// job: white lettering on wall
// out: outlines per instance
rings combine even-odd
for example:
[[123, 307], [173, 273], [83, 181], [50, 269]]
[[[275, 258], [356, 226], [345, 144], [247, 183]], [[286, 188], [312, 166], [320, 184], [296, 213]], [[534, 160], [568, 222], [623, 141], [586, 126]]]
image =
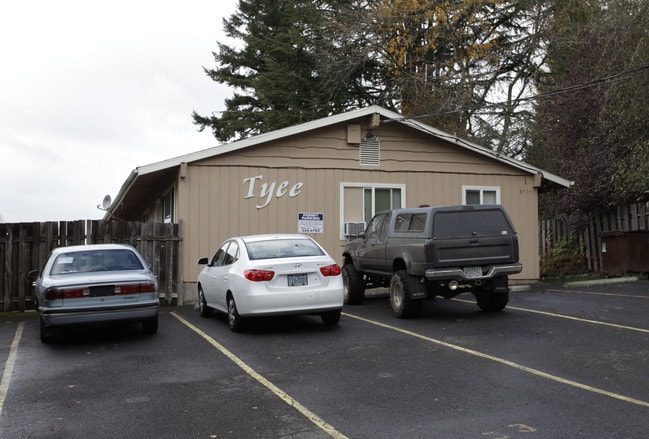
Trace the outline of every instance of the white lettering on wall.
[[[262, 200], [261, 204], [257, 204], [256, 208], [260, 209], [269, 205], [274, 194], [276, 198], [280, 198], [287, 194], [291, 198], [295, 197], [299, 195], [303, 186], [303, 182], [298, 182], [289, 188], [290, 184], [289, 181], [281, 182], [278, 186], [276, 181], [269, 183], [263, 181], [263, 175], [243, 179], [243, 186], [248, 185], [247, 192], [244, 199], [253, 198], [258, 198]], [[260, 182], [259, 189], [257, 189], [257, 183]]]
[[289, 197], [294, 197], [300, 194], [300, 190], [303, 186], [303, 184], [302, 182], [298, 182], [291, 188], [289, 193]]

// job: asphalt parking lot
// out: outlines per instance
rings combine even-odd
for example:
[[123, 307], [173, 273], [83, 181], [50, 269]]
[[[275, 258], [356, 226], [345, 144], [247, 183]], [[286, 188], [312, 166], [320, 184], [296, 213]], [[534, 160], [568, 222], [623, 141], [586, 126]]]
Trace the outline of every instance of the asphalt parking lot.
[[649, 428], [649, 283], [640, 281], [602, 285], [543, 284], [512, 293], [508, 307], [502, 313], [482, 313], [469, 295], [427, 302], [418, 318], [403, 321], [392, 316], [386, 298], [378, 295], [360, 305], [346, 307], [338, 327], [325, 328], [318, 316], [256, 319], [244, 333], [231, 333], [223, 316], [201, 318], [193, 307], [163, 307], [158, 334], [145, 336], [137, 325], [78, 328], [65, 331], [57, 342], [47, 346], [40, 342], [38, 321], [34, 313], [0, 315], [0, 438], [151, 438], [570, 438], [642, 438]]

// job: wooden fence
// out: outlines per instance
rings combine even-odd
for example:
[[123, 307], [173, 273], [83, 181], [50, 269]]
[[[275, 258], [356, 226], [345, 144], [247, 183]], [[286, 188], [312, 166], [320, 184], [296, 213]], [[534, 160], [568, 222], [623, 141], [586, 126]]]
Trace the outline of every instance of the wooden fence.
[[34, 300], [31, 284], [27, 280], [27, 273], [34, 269], [42, 269], [51, 250], [58, 247], [82, 244], [109, 243], [125, 243], [133, 245], [151, 266], [158, 279], [161, 305], [172, 305], [176, 303], [178, 289], [182, 282], [182, 235], [181, 224], [148, 223], [89, 220], [66, 222], [24, 223], [0, 223], [0, 311], [22, 311], [33, 308]]
[[[29, 270], [42, 268], [51, 250], [56, 247], [80, 244], [105, 243], [128, 243], [138, 249], [158, 277], [161, 305], [172, 305], [176, 303], [179, 289], [182, 285], [182, 224], [174, 224], [81, 220], [68, 222], [22, 223], [0, 223], [0, 311], [22, 311], [33, 308], [34, 298], [32, 288], [26, 278]], [[576, 234], [583, 253], [584, 268], [589, 272], [603, 272], [602, 235], [606, 232], [626, 232], [649, 231], [649, 203], [642, 202], [621, 207], [609, 212], [593, 216], [585, 227]], [[574, 232], [555, 219], [539, 222], [539, 252], [542, 261], [561, 242], [574, 236]]]
[[[627, 205], [607, 212], [592, 216], [585, 227], [577, 233], [578, 243], [583, 252], [583, 258], [584, 266], [587, 271], [598, 272], [604, 271], [602, 250], [603, 246], [602, 234], [606, 236], [607, 232], [637, 232], [649, 230], [649, 203], [644, 202]], [[574, 232], [559, 221], [553, 220], [547, 220], [539, 222], [539, 251], [542, 261], [558, 243], [574, 236]]]

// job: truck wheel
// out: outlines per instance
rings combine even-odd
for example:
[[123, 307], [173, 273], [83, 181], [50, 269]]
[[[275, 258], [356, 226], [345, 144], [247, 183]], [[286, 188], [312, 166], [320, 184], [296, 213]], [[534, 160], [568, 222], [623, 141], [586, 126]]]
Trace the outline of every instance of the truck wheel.
[[414, 300], [410, 298], [411, 293], [417, 286], [412, 284], [418, 280], [414, 277], [409, 275], [406, 270], [401, 270], [394, 274], [391, 280], [390, 291], [390, 303], [393, 314], [399, 318], [407, 318], [416, 316], [420, 311], [422, 304], [422, 300]]
[[490, 291], [476, 291], [475, 295], [477, 303], [481, 310], [488, 312], [494, 312], [503, 310], [506, 306], [508, 302], [509, 297], [508, 293], [494, 293]]
[[508, 278], [504, 276], [502, 277], [494, 278], [488, 285], [476, 287], [474, 291], [474, 295], [478, 306], [485, 312], [493, 312], [500, 311], [506, 307], [509, 299]]
[[344, 286], [344, 303], [352, 305], [361, 303], [364, 299], [365, 285], [364, 281], [359, 273], [352, 264], [345, 264], [343, 267], [342, 274]]

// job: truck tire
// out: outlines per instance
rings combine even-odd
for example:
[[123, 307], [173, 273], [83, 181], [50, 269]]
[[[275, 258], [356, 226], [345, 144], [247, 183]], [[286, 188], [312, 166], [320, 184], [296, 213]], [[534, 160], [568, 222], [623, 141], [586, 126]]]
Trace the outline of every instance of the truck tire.
[[507, 276], [501, 276], [493, 279], [486, 285], [475, 287], [474, 294], [478, 306], [485, 312], [495, 312], [503, 310], [507, 305], [509, 298], [508, 280]]
[[361, 275], [352, 264], [343, 264], [342, 274], [344, 286], [344, 303], [346, 304], [353, 305], [361, 303], [364, 299], [365, 285]]
[[414, 300], [410, 298], [411, 294], [416, 288], [417, 278], [409, 275], [406, 270], [400, 270], [392, 276], [390, 287], [390, 303], [393, 314], [399, 318], [408, 318], [416, 316], [420, 311], [422, 304], [422, 300]]

